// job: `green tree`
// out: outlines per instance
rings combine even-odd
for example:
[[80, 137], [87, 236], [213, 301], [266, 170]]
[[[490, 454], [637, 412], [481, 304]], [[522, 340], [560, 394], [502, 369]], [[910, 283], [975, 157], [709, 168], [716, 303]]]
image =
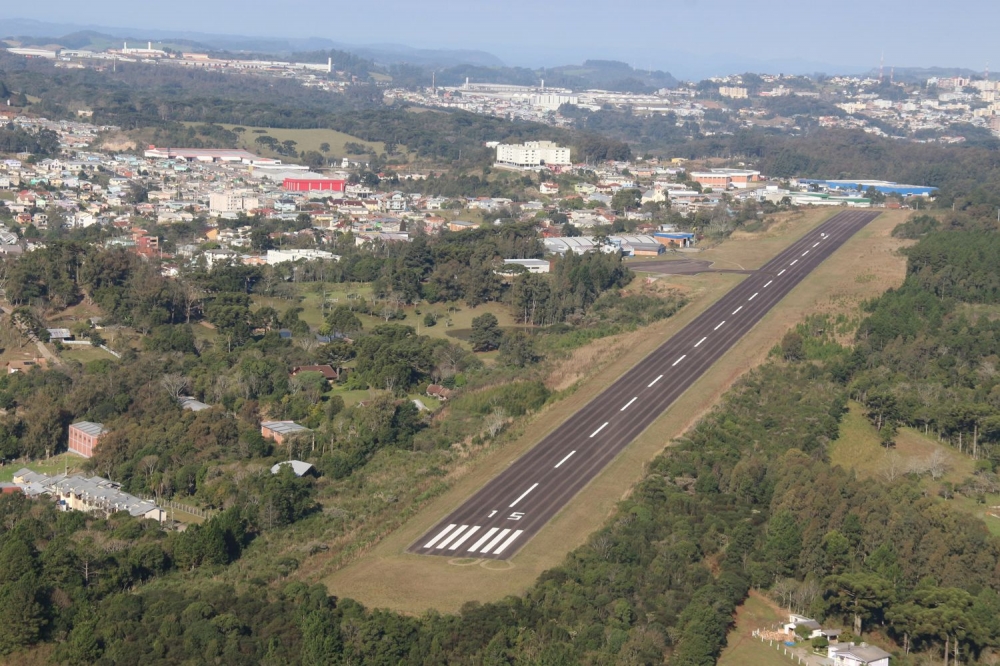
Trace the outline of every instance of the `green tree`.
[[470, 336], [470, 340], [473, 350], [479, 352], [497, 349], [502, 339], [503, 333], [499, 326], [497, 318], [491, 313], [485, 313], [472, 320], [472, 328]]
[[870, 620], [880, 618], [885, 610], [894, 600], [894, 590], [889, 582], [877, 575], [866, 573], [853, 573], [830, 576], [825, 580], [826, 590], [825, 597], [831, 609], [853, 617], [853, 630], [856, 635], [860, 636], [866, 622]]

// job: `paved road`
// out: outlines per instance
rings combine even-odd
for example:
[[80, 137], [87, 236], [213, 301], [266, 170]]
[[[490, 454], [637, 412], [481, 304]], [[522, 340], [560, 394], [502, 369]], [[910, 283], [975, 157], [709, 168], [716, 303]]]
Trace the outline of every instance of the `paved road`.
[[861, 211], [850, 211], [838, 214], [808, 234], [743, 281], [562, 424], [409, 547], [409, 552], [430, 555], [503, 559], [511, 557], [608, 464], [810, 272], [880, 213]]

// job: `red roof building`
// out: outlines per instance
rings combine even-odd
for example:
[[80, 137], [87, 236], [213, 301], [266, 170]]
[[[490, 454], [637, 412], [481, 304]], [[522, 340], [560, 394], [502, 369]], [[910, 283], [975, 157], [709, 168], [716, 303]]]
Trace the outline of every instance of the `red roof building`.
[[286, 178], [283, 183], [283, 189], [294, 192], [319, 191], [344, 192], [346, 185], [346, 180], [322, 179]]

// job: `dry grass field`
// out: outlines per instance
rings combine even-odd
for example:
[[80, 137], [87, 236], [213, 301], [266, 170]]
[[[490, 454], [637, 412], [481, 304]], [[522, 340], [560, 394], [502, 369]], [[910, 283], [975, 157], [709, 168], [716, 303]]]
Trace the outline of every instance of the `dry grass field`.
[[[246, 131], [242, 134], [239, 147], [267, 157], [280, 157], [279, 155], [263, 148], [255, 142], [256, 138], [264, 134], [254, 132], [261, 129], [268, 135], [273, 137], [280, 143], [290, 139], [296, 142], [296, 150], [301, 151], [320, 150], [320, 145], [327, 142], [330, 147], [329, 155], [339, 157], [348, 156], [345, 144], [349, 142], [358, 143], [374, 150], [378, 155], [385, 151], [384, 143], [366, 141], [348, 134], [329, 129], [292, 129], [245, 126]], [[231, 131], [237, 125], [227, 124], [221, 124], [221, 126]], [[188, 122], [184, 125], [195, 126], [201, 124]]]
[[[604, 339], [575, 352], [577, 360], [591, 365], [587, 378], [562, 377], [555, 384], [576, 386], [572, 394], [547, 408], [525, 425], [518, 440], [471, 463], [450, 478], [451, 488], [428, 504], [414, 519], [384, 539], [368, 553], [325, 580], [333, 594], [352, 597], [368, 605], [418, 614], [429, 609], [454, 612], [466, 601], [486, 602], [524, 591], [545, 570], [559, 564], [568, 551], [582, 544], [606, 519], [644, 473], [646, 463], [710, 409], [739, 377], [760, 363], [785, 332], [809, 314], [821, 312], [847, 312], [852, 315], [858, 303], [902, 282], [906, 261], [897, 251], [902, 242], [890, 237], [891, 230], [906, 217], [906, 212], [888, 212], [861, 231], [799, 286], [610, 465], [509, 562], [452, 560], [405, 554], [405, 548], [435, 522], [585, 404], [622, 373], [635, 364], [744, 277], [736, 274], [705, 274], [697, 276], [665, 276], [659, 279], [686, 292], [693, 301], [675, 317], [633, 333]], [[734, 261], [748, 268], [757, 266], [831, 215], [829, 211], [810, 211], [780, 222], [761, 234], [741, 235], [701, 254], [697, 258]]]

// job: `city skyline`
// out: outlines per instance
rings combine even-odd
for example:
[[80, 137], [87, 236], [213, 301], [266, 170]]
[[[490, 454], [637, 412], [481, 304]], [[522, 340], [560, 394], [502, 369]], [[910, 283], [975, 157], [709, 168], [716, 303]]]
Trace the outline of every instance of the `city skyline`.
[[396, 43], [423, 49], [471, 49], [487, 51], [512, 66], [551, 66], [599, 58], [625, 61], [639, 69], [663, 69], [685, 78], [699, 78], [741, 70], [859, 72], [877, 67], [884, 52], [886, 67], [961, 67], [983, 72], [997, 50], [989, 32], [1000, 12], [989, 0], [970, 0], [958, 11], [934, 14], [933, 31], [927, 26], [931, 3], [885, 0], [876, 6], [856, 0], [846, 0], [835, 10], [780, 1], [763, 12], [756, 7], [734, 6], [718, 12], [700, 0], [684, 0], [651, 7], [628, 1], [611, 14], [606, 5], [587, 0], [569, 5], [565, 2], [533, 3], [517, 0], [505, 4], [459, 3], [454, 0], [433, 0], [417, 5], [390, 0], [380, 6], [382, 18], [374, 22], [366, 6], [301, 0], [292, 11], [275, 11], [274, 5], [254, 0], [238, 3], [222, 0], [209, 4], [180, 0], [168, 6], [138, 6], [118, 0], [101, 0], [84, 6], [64, 0], [53, 0], [44, 7], [18, 6], [16, 18], [148, 30], [280, 38], [324, 38], [349, 46]]

